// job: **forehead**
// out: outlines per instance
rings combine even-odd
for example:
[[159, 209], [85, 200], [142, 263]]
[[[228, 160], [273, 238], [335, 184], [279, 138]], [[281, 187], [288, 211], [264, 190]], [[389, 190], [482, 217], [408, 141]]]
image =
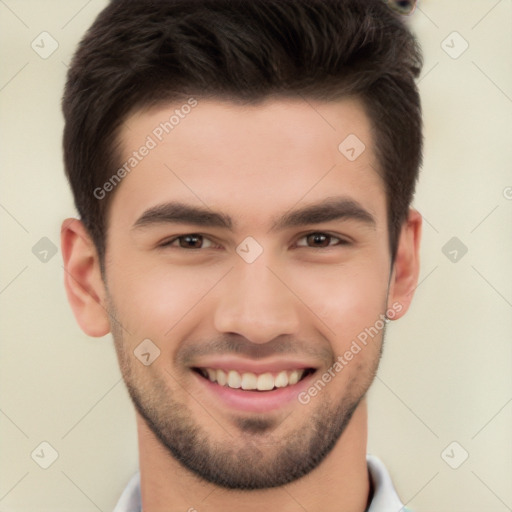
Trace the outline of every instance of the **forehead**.
[[137, 112], [126, 120], [120, 132], [121, 163], [127, 171], [113, 198], [111, 211], [121, 208], [125, 217], [133, 221], [142, 210], [172, 200], [205, 205], [219, 211], [227, 210], [241, 219], [253, 212], [259, 212], [258, 221], [265, 212], [272, 218], [300, 202], [306, 203], [334, 195], [354, 195], [378, 216], [384, 203], [384, 185], [378, 175], [370, 122], [360, 102], [355, 99], [344, 99], [333, 103], [295, 99], [270, 100], [256, 105], [243, 105], [222, 101], [198, 99], [168, 104]]

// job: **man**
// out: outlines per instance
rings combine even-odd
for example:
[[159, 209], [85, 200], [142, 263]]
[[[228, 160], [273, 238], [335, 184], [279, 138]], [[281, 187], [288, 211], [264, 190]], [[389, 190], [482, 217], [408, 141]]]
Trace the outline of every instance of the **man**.
[[306, 511], [397, 512], [404, 509], [380, 460], [366, 455], [367, 421], [365, 395], [377, 371], [387, 323], [406, 314], [418, 279], [421, 216], [410, 207], [421, 161], [421, 110], [414, 78], [419, 74], [422, 59], [416, 42], [401, 20], [382, 0], [165, 0], [113, 1], [99, 16], [81, 43], [71, 66], [63, 102], [65, 165], [81, 220], [67, 219], [61, 228], [67, 295], [81, 328], [92, 337], [113, 334], [121, 371], [136, 410], [140, 470], [127, 487], [114, 511]]

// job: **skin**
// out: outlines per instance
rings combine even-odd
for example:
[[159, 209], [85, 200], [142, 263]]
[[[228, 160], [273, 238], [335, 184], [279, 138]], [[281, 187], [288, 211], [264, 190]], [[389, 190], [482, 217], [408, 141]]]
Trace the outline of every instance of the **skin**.
[[[273, 410], [256, 413], [231, 407], [212, 394], [191, 367], [230, 357], [258, 364], [296, 358], [315, 368], [316, 381], [346, 352], [359, 334], [392, 309], [394, 321], [406, 313], [418, 281], [421, 216], [412, 208], [402, 228], [396, 259], [391, 266], [384, 185], [378, 174], [369, 120], [357, 99], [317, 102], [289, 99], [274, 99], [253, 107], [203, 99], [116, 187], [109, 212], [105, 276], [103, 280], [95, 247], [80, 221], [68, 218], [61, 227], [66, 291], [78, 323], [89, 336], [102, 336], [112, 331], [123, 376], [133, 398], [140, 401], [137, 411], [142, 498], [145, 512], [197, 510], [222, 511], [247, 510], [313, 511], [365, 511], [371, 490], [365, 461], [367, 426], [365, 394], [377, 370], [384, 334], [384, 328], [305, 406], [294, 399]], [[309, 460], [308, 443], [317, 441], [325, 450], [321, 458], [290, 481], [247, 491], [213, 483], [177, 461], [164, 441], [177, 441], [171, 425], [183, 425], [182, 437], [197, 428], [197, 453], [200, 463], [214, 463], [219, 474], [246, 475], [261, 483], [272, 478], [280, 482], [298, 462], [283, 458], [287, 448]], [[173, 201], [232, 217], [231, 228], [163, 221], [134, 228], [134, 224], [149, 208]], [[374, 225], [349, 217], [271, 229], [292, 211], [342, 198], [354, 200], [374, 218]], [[120, 138], [124, 162], [179, 105], [165, 105], [133, 114], [123, 125]], [[160, 356], [147, 367], [132, 354], [142, 340], [150, 338], [160, 350]], [[350, 133], [365, 143], [366, 150], [352, 163], [337, 148]], [[242, 259], [235, 249], [250, 235], [264, 251], [252, 264]], [[206, 239], [193, 239], [200, 249], [181, 248], [186, 234], [202, 234]], [[146, 413], [159, 422], [160, 438], [149, 423]], [[319, 432], [329, 432], [332, 447], [319, 437]], [[320, 232], [332, 236], [318, 239], [306, 235]], [[228, 457], [228, 467], [215, 457]]]

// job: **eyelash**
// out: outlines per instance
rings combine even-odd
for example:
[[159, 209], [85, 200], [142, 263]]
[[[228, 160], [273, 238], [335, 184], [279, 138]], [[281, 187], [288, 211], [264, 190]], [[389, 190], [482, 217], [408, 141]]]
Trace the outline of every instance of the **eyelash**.
[[[306, 245], [299, 245], [298, 247], [317, 249], [325, 249], [333, 247], [350, 245], [352, 243], [347, 240], [326, 232], [318, 231], [310, 232], [301, 236], [296, 243], [301, 240], [306, 239], [311, 236], [323, 236], [333, 239], [338, 240], [338, 242], [334, 244], [330, 244], [325, 247], [314, 247]], [[191, 233], [175, 237], [159, 245], [160, 248], [164, 248], [173, 247], [174, 243], [179, 242], [179, 240], [184, 239], [187, 237], [197, 237], [202, 239], [202, 241], [207, 240], [213, 245], [216, 244], [207, 237], [207, 236], [196, 233]], [[213, 248], [212, 247], [188, 248], [179, 246], [174, 246], [174, 247], [180, 249], [193, 251], [193, 250], [197, 251], [203, 249]]]

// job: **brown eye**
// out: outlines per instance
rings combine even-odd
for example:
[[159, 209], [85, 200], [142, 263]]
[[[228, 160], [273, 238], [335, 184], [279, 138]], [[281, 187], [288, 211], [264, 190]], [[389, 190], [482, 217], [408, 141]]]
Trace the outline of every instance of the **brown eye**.
[[212, 247], [213, 243], [208, 239], [201, 235], [197, 234], [188, 234], [180, 236], [161, 244], [161, 247], [169, 247], [187, 249], [203, 249]]
[[326, 233], [318, 232], [316, 233], [312, 233], [301, 238], [297, 245], [301, 247], [319, 248], [323, 248], [347, 244], [348, 242], [337, 237]]
[[178, 239], [180, 244], [180, 247], [188, 249], [198, 249], [202, 247], [203, 241], [203, 237], [199, 235], [188, 235], [181, 237]]
[[308, 245], [315, 247], [325, 247], [329, 246], [331, 241], [331, 237], [329, 235], [321, 234], [312, 234], [307, 237]]

